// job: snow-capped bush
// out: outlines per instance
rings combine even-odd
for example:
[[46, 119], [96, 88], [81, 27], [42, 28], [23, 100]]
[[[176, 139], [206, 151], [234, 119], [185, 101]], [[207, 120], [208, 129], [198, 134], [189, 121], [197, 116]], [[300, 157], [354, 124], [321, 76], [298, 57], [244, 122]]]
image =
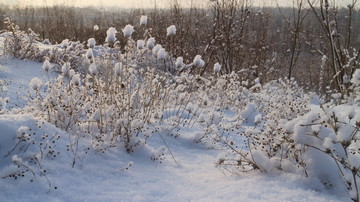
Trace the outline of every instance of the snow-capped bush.
[[111, 44], [115, 43], [116, 39], [117, 41], [116, 37], [117, 31], [114, 27], [110, 27], [107, 31], [106, 34], [107, 32], [107, 36], [105, 40], [106, 42]]
[[175, 67], [178, 69], [180, 69], [184, 67], [183, 56], [182, 58], [181, 56], [177, 58], [175, 63]]
[[3, 53], [4, 55], [18, 58], [25, 59], [36, 60], [41, 61], [43, 57], [46, 53], [40, 51], [39, 48], [35, 44], [38, 39], [38, 34], [35, 33], [30, 29], [26, 32], [20, 30], [19, 26], [16, 25], [10, 18], [6, 17], [4, 21], [4, 25], [6, 25], [6, 30], [10, 33], [5, 35], [4, 42]]
[[42, 43], [47, 45], [51, 45], [51, 43], [49, 39], [44, 39]]
[[31, 88], [32, 89], [36, 91], [38, 91], [41, 87], [42, 85], [42, 81], [38, 78], [33, 78], [30, 82], [29, 84]]
[[143, 40], [137, 40], [137, 48], [140, 50], [144, 49], [145, 45], [145, 41]]
[[167, 56], [167, 53], [165, 49], [164, 48], [160, 48], [157, 52], [156, 56], [157, 54], [157, 59], [160, 60], [165, 60]]
[[154, 48], [153, 46], [152, 52], [154, 56], [158, 56], [157, 55], [160, 49], [162, 49], [162, 45], [158, 44], [156, 44]]
[[16, 155], [12, 156], [12, 162], [16, 165], [21, 165], [22, 163], [22, 159]]
[[196, 55], [193, 61], [193, 65], [197, 67], [203, 67], [205, 64], [204, 60], [202, 60], [202, 56], [200, 55]]
[[175, 35], [176, 33], [176, 29], [175, 25], [172, 25], [168, 27], [167, 30], [167, 36]]
[[89, 70], [90, 74], [94, 76], [95, 75], [97, 74], [97, 68], [95, 64], [96, 63], [92, 63], [91, 65], [90, 63]]
[[219, 63], [215, 63], [214, 66], [214, 72], [216, 73], [220, 73], [221, 69], [221, 65]]
[[70, 40], [66, 39], [62, 41], [61, 44], [62, 48], [66, 49], [69, 45], [69, 41]]
[[[237, 124], [236, 128], [240, 129], [241, 138], [239, 140], [235, 137], [229, 136], [224, 131], [224, 126], [214, 125], [207, 130], [202, 140], [209, 136], [219, 144], [230, 151], [227, 155], [220, 158], [217, 166], [247, 172], [253, 169], [258, 169], [266, 173], [291, 172], [320, 180], [328, 189], [341, 190], [350, 190], [350, 194], [353, 200], [357, 200], [359, 196], [357, 188], [357, 176], [360, 170], [358, 167], [360, 159], [359, 146], [355, 141], [360, 134], [360, 123], [359, 108], [349, 105], [332, 106], [328, 104], [319, 106], [310, 104], [319, 98], [317, 98], [303, 92], [294, 81], [280, 80], [259, 87], [260, 91], [256, 93], [242, 91], [232, 103], [240, 109], [239, 114], [242, 121]], [[226, 84], [221, 84], [229, 100], [235, 92], [226, 90], [232, 85]], [[247, 142], [243, 147], [242, 142]]]
[[154, 48], [156, 40], [154, 39], [156, 38], [151, 37], [147, 40], [146, 45], [149, 50], [152, 50]]
[[133, 26], [129, 24], [128, 24], [122, 29], [124, 30], [122, 30], [125, 37], [131, 37], [132, 33], [136, 30], [134, 30], [134, 26]]
[[147, 25], [148, 17], [146, 15], [142, 15], [140, 18], [140, 25]]
[[95, 39], [93, 38], [92, 38], [88, 39], [87, 47], [88, 46], [90, 48], [94, 48], [96, 43]]
[[93, 50], [91, 49], [87, 49], [85, 54], [86, 58], [87, 58], [91, 64], [92, 60], [91, 60], [93, 57]]
[[52, 65], [50, 63], [48, 59], [46, 59], [43, 64], [42, 66], [45, 72], [47, 72], [51, 69]]
[[81, 81], [80, 76], [79, 74], [74, 74], [71, 78], [71, 84], [75, 85], [77, 85], [75, 86], [80, 85]]

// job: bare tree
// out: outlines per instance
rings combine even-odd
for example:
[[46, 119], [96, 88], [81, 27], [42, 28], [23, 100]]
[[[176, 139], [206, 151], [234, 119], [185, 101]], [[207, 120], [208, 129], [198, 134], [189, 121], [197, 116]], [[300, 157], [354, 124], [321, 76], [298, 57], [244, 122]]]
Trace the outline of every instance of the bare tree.
[[286, 21], [290, 27], [290, 31], [292, 36], [292, 41], [290, 51], [291, 56], [290, 59], [289, 70], [288, 74], [288, 78], [289, 80], [292, 76], [293, 69], [296, 64], [300, 50], [302, 44], [300, 35], [302, 31], [302, 25], [304, 21], [304, 20], [308, 14], [309, 10], [304, 9], [304, 1], [302, 0], [293, 0], [292, 14], [291, 19], [285, 16], [282, 11], [279, 5], [277, 4], [278, 10], [279, 8], [280, 13]]

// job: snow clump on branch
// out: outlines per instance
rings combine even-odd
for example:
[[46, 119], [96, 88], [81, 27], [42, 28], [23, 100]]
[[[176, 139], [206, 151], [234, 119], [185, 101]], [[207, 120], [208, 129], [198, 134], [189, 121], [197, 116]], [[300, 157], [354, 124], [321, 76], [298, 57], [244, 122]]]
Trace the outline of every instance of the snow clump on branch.
[[36, 91], [40, 89], [42, 84], [42, 81], [38, 78], [37, 77], [33, 78], [30, 82], [30, 87], [34, 90]]
[[176, 34], [176, 29], [175, 25], [172, 25], [168, 27], [167, 30], [167, 36], [174, 35]]
[[200, 55], [196, 55], [193, 61], [193, 65], [197, 67], [204, 67], [205, 65], [205, 63], [203, 59], [202, 61], [202, 56]]
[[146, 45], [149, 50], [152, 50], [154, 48], [156, 40], [154, 40], [156, 39], [152, 37], [148, 39]]
[[221, 67], [222, 67], [218, 62], [214, 64], [214, 71], [215, 73], [219, 73], [221, 71]]
[[106, 42], [110, 43], [114, 43], [116, 40], [116, 35], [117, 31], [114, 27], [110, 27], [107, 31], [107, 33]]
[[144, 40], [137, 40], [137, 48], [140, 50], [144, 49], [145, 44]]
[[166, 59], [167, 55], [167, 53], [165, 49], [164, 48], [160, 48], [160, 49], [157, 53], [157, 57], [160, 61], [162, 59]]
[[125, 26], [123, 30], [123, 33], [125, 37], [131, 37], [132, 33], [135, 31], [133, 26], [129, 24]]
[[89, 48], [94, 48], [96, 43], [96, 42], [94, 38], [90, 38], [89, 40], [88, 38], [88, 44], [87, 44]]
[[140, 18], [140, 25], [147, 25], [147, 23], [148, 17], [146, 15], [142, 15]]
[[45, 72], [46, 72], [50, 71], [48, 70], [51, 69], [52, 66], [51, 65], [48, 59], [46, 59], [43, 64], [42, 66]]

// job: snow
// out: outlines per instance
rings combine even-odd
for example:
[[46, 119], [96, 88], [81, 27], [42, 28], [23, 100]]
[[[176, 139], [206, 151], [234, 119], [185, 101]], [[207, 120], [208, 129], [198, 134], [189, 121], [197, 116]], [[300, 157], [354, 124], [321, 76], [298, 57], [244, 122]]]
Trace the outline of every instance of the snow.
[[35, 91], [39, 90], [42, 84], [42, 81], [38, 78], [34, 77], [36, 78], [34, 78], [31, 80], [29, 86], [30, 84], [31, 89], [35, 90]]
[[96, 63], [92, 63], [91, 65], [90, 63], [89, 70], [90, 74], [92, 75], [96, 75], [97, 73], [97, 68], [95, 64]]
[[221, 65], [219, 63], [215, 63], [214, 66], [214, 71], [215, 73], [219, 73], [221, 70]]
[[196, 55], [193, 61], [193, 65], [197, 67], [203, 67], [205, 64], [204, 60], [202, 60], [202, 56], [200, 55]]
[[88, 39], [87, 47], [88, 46], [90, 48], [94, 48], [96, 43], [95, 39], [93, 38], [92, 38]]
[[[36, 77], [41, 78], [44, 82], [46, 77], [41, 63], [34, 62], [30, 62], [14, 59], [7, 59], [0, 56], [0, 81], [2, 80], [10, 84], [6, 87], [7, 89], [6, 97], [10, 98], [7, 107], [12, 108], [16, 106], [23, 107], [24, 103], [23, 95], [27, 95], [27, 93], [30, 89], [29, 83], [31, 82], [32, 78]], [[48, 73], [52, 74], [52, 70]]]
[[66, 39], [61, 42], [61, 46], [65, 49], [69, 46], [69, 41], [70, 40]]
[[140, 25], [147, 25], [148, 17], [146, 15], [142, 15], [140, 18]]
[[71, 78], [71, 83], [75, 85], [79, 85], [81, 82], [80, 75], [78, 74], [74, 74]]
[[[312, 150], [307, 151], [304, 155], [308, 156], [306, 164], [314, 170], [309, 171], [310, 178], [290, 172], [293, 164], [284, 160], [285, 172], [273, 172], [280, 159], [270, 158], [260, 150], [253, 153], [254, 158], [269, 174], [257, 171], [233, 175], [216, 166], [220, 156], [225, 157], [224, 151], [215, 147], [209, 142], [196, 143], [204, 137], [205, 127], [215, 131], [223, 131], [218, 125], [234, 130], [226, 137], [242, 142], [239, 132], [258, 134], [263, 130], [261, 126], [271, 114], [263, 115], [260, 111], [262, 103], [256, 100], [245, 104], [239, 112], [235, 109], [221, 110], [216, 107], [212, 109], [205, 108], [199, 124], [185, 126], [176, 131], [177, 135], [171, 136], [168, 130], [172, 119], [180, 118], [191, 121], [198, 107], [190, 103], [182, 113], [178, 115], [179, 109], [168, 109], [162, 112], [164, 127], [147, 139], [147, 144], [141, 144], [131, 153], [127, 153], [123, 147], [111, 148], [103, 152], [89, 146], [93, 140], [87, 137], [81, 137], [76, 151], [69, 145], [77, 136], [60, 129], [32, 114], [20, 110], [27, 102], [21, 97], [39, 89], [41, 85], [49, 82], [49, 76], [44, 70], [45, 63], [30, 62], [14, 59], [7, 59], [0, 57], [0, 79], [8, 82], [6, 95], [9, 99], [9, 103], [5, 108], [9, 111], [0, 114], [0, 201], [275, 201], [351, 201], [343, 187], [339, 185], [334, 185], [336, 189], [327, 189], [322, 180], [339, 181], [335, 165], [329, 169], [331, 158], [324, 158], [322, 153]], [[297, 142], [308, 142], [314, 144], [311, 137], [303, 136], [310, 130], [317, 131], [325, 140], [322, 145], [326, 148], [336, 148], [334, 135], [332, 129], [320, 126], [303, 126], [316, 123], [325, 112], [317, 105], [312, 107], [312, 112], [296, 118], [292, 121], [284, 122], [290, 132], [295, 133]], [[339, 126], [340, 141], [349, 140], [348, 134], [353, 130], [360, 113], [358, 107], [343, 105], [329, 109], [329, 114], [336, 113], [340, 123], [349, 123]], [[54, 68], [49, 68], [50, 78], [62, 73], [70, 79], [71, 83], [77, 85], [81, 84], [81, 77], [71, 68], [69, 63], [63, 63], [62, 72], [55, 72]], [[164, 55], [161, 51], [167, 52], [158, 44], [153, 50], [154, 55], [161, 59]], [[349, 155], [353, 166], [360, 166], [359, 155]], [[122, 75], [122, 63], [115, 63], [114, 71], [117, 76]], [[193, 61], [195, 66], [202, 67], [204, 63], [199, 54]], [[93, 75], [97, 74], [96, 64], [91, 63], [88, 71]], [[270, 100], [274, 94], [268, 95], [260, 93], [256, 95]], [[177, 58], [175, 66], [183, 66], [183, 58]], [[95, 120], [100, 120], [100, 109], [93, 114]], [[131, 123], [135, 128], [142, 121], [135, 119]], [[358, 148], [358, 143], [354, 142], [349, 147], [354, 150]], [[213, 100], [204, 96], [204, 100], [209, 106]], [[243, 129], [235, 130], [235, 124], [242, 124]], [[287, 95], [284, 99], [295, 99], [295, 96]], [[185, 99], [187, 95], [180, 94], [178, 99]], [[222, 84], [226, 80], [218, 80], [217, 86]], [[38, 160], [37, 164], [31, 163], [30, 159]], [[137, 99], [135, 93], [130, 100]], [[244, 143], [239, 143], [239, 147], [244, 147]], [[19, 171], [15, 177], [11, 173]], [[116, 40], [114, 30], [112, 38]], [[150, 44], [154, 48], [155, 40]], [[146, 45], [149, 49], [149, 42], [149, 38]], [[322, 176], [323, 180], [316, 177]]]
[[[152, 161], [148, 158], [150, 147], [145, 147], [132, 154], [126, 154], [122, 149], [109, 151], [104, 154], [91, 151], [82, 157], [81, 165], [72, 168], [68, 159], [72, 153], [66, 150], [66, 145], [68, 134], [56, 128], [50, 124], [45, 123], [40, 131], [45, 131], [49, 134], [57, 134], [61, 137], [56, 144], [56, 151], [61, 153], [56, 159], [44, 162], [43, 166], [51, 183], [50, 191], [45, 177], [39, 176], [30, 181], [34, 177], [28, 176], [15, 180], [6, 178], [0, 180], [0, 193], [3, 201], [119, 201], [177, 201], [317, 201], [350, 201], [343, 198], [338, 198], [326, 192], [319, 192], [318, 186], [322, 186], [317, 182], [312, 183], [301, 177], [290, 174], [267, 176], [259, 173], [239, 176], [231, 176], [225, 175], [214, 167], [217, 151], [204, 149], [199, 145], [182, 140], [176, 141], [170, 137], [165, 137], [176, 159], [181, 165], [176, 164], [170, 159], [166, 160], [161, 164]], [[16, 128], [23, 125], [33, 125], [38, 121], [29, 115], [6, 115], [0, 117], [0, 126], [7, 135], [1, 139], [0, 155], [4, 155], [14, 140], [9, 136], [16, 133]], [[8, 165], [14, 159], [21, 162], [21, 153], [1, 159], [1, 165]], [[0, 175], [7, 174], [9, 167], [0, 166]], [[150, 144], [162, 144], [159, 137]], [[191, 129], [186, 133], [192, 133]]]
[[130, 25], [131, 24], [127, 24], [123, 29], [123, 33], [125, 37], [131, 37], [132, 33], [136, 30], [134, 30], [134, 26]]
[[137, 48], [140, 50], [144, 49], [145, 43], [145, 41], [143, 40], [137, 40]]
[[[92, 152], [84, 156], [79, 167], [71, 168], [71, 163], [67, 160], [70, 155], [65, 146], [68, 135], [46, 122], [41, 130], [49, 134], [59, 134], [64, 144], [57, 144], [57, 149], [61, 154], [58, 159], [47, 162], [43, 165], [48, 171], [48, 175], [52, 188], [49, 192], [47, 183], [44, 177], [39, 176], [32, 182], [26, 177], [17, 181], [8, 178], [0, 180], [0, 192], [3, 200], [30, 201], [42, 200], [59, 201], [75, 201], [98, 200], [115, 201], [119, 199], [126, 201], [142, 200], [153, 201], [168, 201], [172, 200], [181, 201], [195, 200], [208, 201], [216, 200], [227, 201], [282, 201], [339, 201], [343, 200], [322, 192], [315, 191], [318, 187], [302, 178], [291, 174], [284, 174], [279, 176], [247, 175], [237, 177], [225, 175], [214, 167], [217, 150], [210, 151], [198, 145], [184, 141], [185, 139], [179, 141], [165, 136], [173, 154], [180, 165], [176, 165], [171, 159], [167, 159], [161, 164], [152, 161], [147, 158], [152, 147], [146, 146], [132, 154], [127, 154], [122, 151], [115, 150], [103, 154]], [[2, 156], [9, 150], [14, 141], [9, 135], [11, 134], [24, 133], [29, 130], [23, 125], [33, 125], [37, 120], [29, 115], [1, 115], [0, 120], [0, 127], [6, 136], [1, 138], [0, 151]], [[10, 158], [15, 162], [21, 162], [21, 157], [16, 154]], [[149, 144], [162, 145], [160, 138], [155, 139]], [[0, 167], [0, 175], [6, 174], [8, 167]], [[195, 129], [189, 129], [184, 136], [193, 133]], [[1, 165], [8, 160], [4, 158]], [[29, 76], [25, 74], [23, 78]], [[15, 80], [14, 85], [18, 85]]]
[[154, 56], [158, 56], [157, 55], [160, 49], [161, 51], [162, 47], [160, 44], [156, 44], [152, 49], [152, 52]]
[[61, 70], [64, 76], [68, 76], [70, 74], [70, 70], [71, 68], [70, 63], [67, 62], [63, 64], [62, 69], [63, 70]]
[[176, 29], [175, 25], [172, 25], [168, 27], [167, 30], [167, 36], [175, 35], [176, 33]]
[[149, 50], [152, 50], [154, 48], [156, 40], [154, 39], [156, 38], [151, 37], [147, 40], [146, 45]]
[[166, 59], [167, 55], [167, 53], [165, 49], [164, 48], [160, 48], [157, 52], [157, 59], [162, 60]]
[[122, 63], [116, 63], [114, 69], [115, 67], [115, 74], [116, 76], [120, 76], [122, 69]]
[[50, 71], [48, 70], [51, 69], [52, 66], [51, 65], [48, 59], [46, 59], [43, 64], [42, 66], [45, 72], [46, 72]]
[[117, 32], [116, 28], [112, 27], [110, 27], [107, 31], [107, 36], [105, 40], [105, 41], [109, 43], [113, 43], [117, 40], [116, 37]]
[[183, 68], [184, 67], [183, 58], [184, 57], [179, 56], [181, 57], [177, 57], [175, 64], [176, 68], [179, 69]]

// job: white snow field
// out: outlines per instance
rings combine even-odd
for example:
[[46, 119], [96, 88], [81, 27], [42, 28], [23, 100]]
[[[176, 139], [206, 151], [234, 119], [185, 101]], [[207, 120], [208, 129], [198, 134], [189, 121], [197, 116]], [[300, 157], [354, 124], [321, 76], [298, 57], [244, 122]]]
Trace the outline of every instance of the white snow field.
[[[218, 157], [223, 151], [209, 148], [208, 146], [194, 143], [193, 138], [199, 127], [189, 127], [179, 131], [180, 135], [177, 139], [166, 135], [153, 135], [148, 141], [146, 145], [136, 148], [134, 152], [129, 154], [124, 149], [119, 147], [107, 150], [103, 153], [81, 147], [75, 156], [73, 151], [67, 151], [70, 135], [51, 124], [39, 120], [32, 115], [15, 110], [0, 115], [0, 201], [272, 201], [276, 202], [283, 201], [351, 201], [347, 193], [335, 190], [330, 191], [318, 180], [284, 172], [279, 174], [266, 174], [257, 172], [235, 175], [216, 168]], [[6, 96], [10, 98], [8, 108], [23, 107], [25, 102], [21, 97], [30, 89], [29, 83], [33, 77], [37, 77], [45, 81], [46, 77], [42, 69], [41, 63], [10, 59], [0, 58], [0, 80], [10, 81]], [[34, 138], [32, 142], [17, 145], [17, 138], [21, 132], [30, 134], [29, 139], [33, 138], [32, 133], [41, 138]], [[164, 152], [164, 159], [160, 161], [151, 161], [151, 155]], [[176, 163], [173, 159], [168, 149], [169, 147], [176, 161]], [[47, 158], [43, 158], [42, 152], [47, 152]], [[30, 161], [39, 161], [30, 166]], [[30, 158], [34, 154], [33, 160], [23, 158]], [[28, 155], [24, 156], [24, 149]], [[73, 167], [73, 160], [77, 161]]]

